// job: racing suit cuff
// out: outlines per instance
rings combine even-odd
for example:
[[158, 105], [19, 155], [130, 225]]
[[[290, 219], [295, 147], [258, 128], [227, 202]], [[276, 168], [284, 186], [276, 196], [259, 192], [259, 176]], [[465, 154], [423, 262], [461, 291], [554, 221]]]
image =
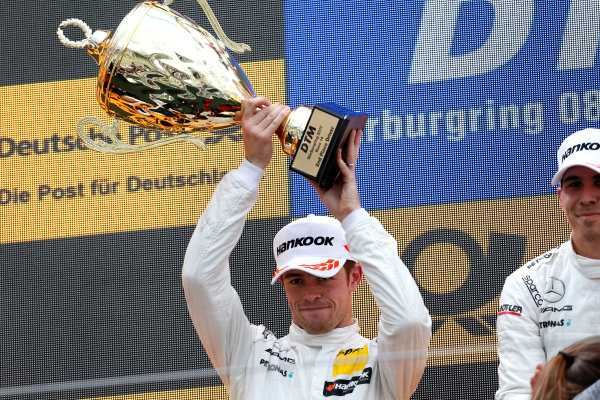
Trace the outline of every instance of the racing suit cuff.
[[347, 232], [350, 228], [356, 224], [358, 224], [362, 221], [364, 221], [370, 217], [368, 213], [364, 208], [360, 208], [355, 210], [348, 215], [342, 222], [341, 220], [343, 231]]
[[265, 172], [263, 169], [253, 164], [244, 158], [241, 164], [237, 169], [230, 172], [235, 175], [236, 179], [249, 189], [253, 189], [257, 187]]

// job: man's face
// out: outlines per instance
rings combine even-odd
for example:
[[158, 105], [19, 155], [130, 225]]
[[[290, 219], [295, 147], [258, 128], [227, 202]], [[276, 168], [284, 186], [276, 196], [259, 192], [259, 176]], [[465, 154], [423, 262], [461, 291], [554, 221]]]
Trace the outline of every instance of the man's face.
[[597, 242], [596, 243], [600, 244], [600, 174], [588, 168], [581, 166], [576, 166], [568, 169], [564, 174], [561, 185], [558, 189], [559, 200], [571, 228], [574, 245]]
[[320, 278], [303, 271], [294, 270], [286, 273], [282, 276], [282, 281], [294, 323], [312, 335], [326, 333], [336, 328], [352, 325], [352, 309], [351, 294], [360, 284], [361, 270], [358, 264], [351, 270], [349, 279], [345, 268], [341, 268], [337, 274], [330, 278]]

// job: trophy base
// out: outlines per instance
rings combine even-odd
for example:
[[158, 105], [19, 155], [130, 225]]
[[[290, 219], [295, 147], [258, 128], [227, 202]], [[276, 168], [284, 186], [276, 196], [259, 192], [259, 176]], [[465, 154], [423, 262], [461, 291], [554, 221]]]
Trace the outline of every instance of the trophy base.
[[368, 118], [367, 114], [357, 113], [334, 103], [322, 103], [314, 106], [311, 114], [290, 166], [291, 170], [317, 182], [322, 187], [331, 187], [340, 173], [336, 160], [337, 149], [344, 148], [349, 134], [352, 130], [363, 129]]

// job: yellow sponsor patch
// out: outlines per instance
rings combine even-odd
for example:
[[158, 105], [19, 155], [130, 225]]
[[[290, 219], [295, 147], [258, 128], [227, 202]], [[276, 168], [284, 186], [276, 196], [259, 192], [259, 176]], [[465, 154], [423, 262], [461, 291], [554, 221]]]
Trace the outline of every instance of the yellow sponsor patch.
[[[110, 119], [95, 101], [96, 78], [4, 87], [0, 88], [0, 163], [0, 243], [6, 243], [191, 225], [195, 224], [224, 174], [238, 166], [244, 155], [240, 129], [200, 134], [206, 141], [208, 150], [203, 152], [192, 144], [179, 142], [147, 151], [115, 155], [100, 153], [86, 148], [77, 136], [76, 125], [83, 116], [95, 116], [110, 124]], [[261, 183], [259, 201], [249, 215], [251, 219], [287, 216], [289, 212], [287, 155], [279, 150], [280, 143], [274, 138], [275, 150], [273, 160]], [[285, 71], [283, 59], [242, 65], [257, 93], [266, 95], [274, 102], [285, 102]], [[141, 144], [158, 139], [162, 134], [121, 123], [120, 136], [125, 143]]]
[[352, 375], [356, 372], [362, 371], [365, 367], [369, 359], [368, 350], [368, 345], [366, 345], [362, 348], [340, 350], [334, 362], [333, 373], [333, 377], [340, 375]]

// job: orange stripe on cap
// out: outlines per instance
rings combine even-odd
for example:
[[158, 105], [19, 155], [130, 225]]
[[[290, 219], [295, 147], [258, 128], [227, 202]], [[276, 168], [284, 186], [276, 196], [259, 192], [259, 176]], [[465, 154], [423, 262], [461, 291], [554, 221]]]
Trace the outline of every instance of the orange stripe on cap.
[[291, 266], [284, 266], [283, 268], [279, 269], [277, 269], [274, 273], [272, 277], [272, 279], [275, 278], [276, 275], [281, 273], [284, 270], [290, 267]]
[[298, 266], [308, 268], [313, 270], [317, 270], [321, 271], [330, 270], [339, 266], [339, 261], [331, 259], [330, 259], [325, 262], [317, 264], [310, 265], [306, 264], [301, 264]]
[[[318, 271], [328, 271], [337, 268], [340, 264], [339, 260], [330, 259], [322, 263], [316, 264], [300, 264], [297, 266], [303, 268]], [[278, 279], [281, 280], [282, 279], [283, 271], [291, 267], [290, 265], [286, 265], [281, 268], [279, 268], [273, 273], [272, 280], [278, 276]]]

